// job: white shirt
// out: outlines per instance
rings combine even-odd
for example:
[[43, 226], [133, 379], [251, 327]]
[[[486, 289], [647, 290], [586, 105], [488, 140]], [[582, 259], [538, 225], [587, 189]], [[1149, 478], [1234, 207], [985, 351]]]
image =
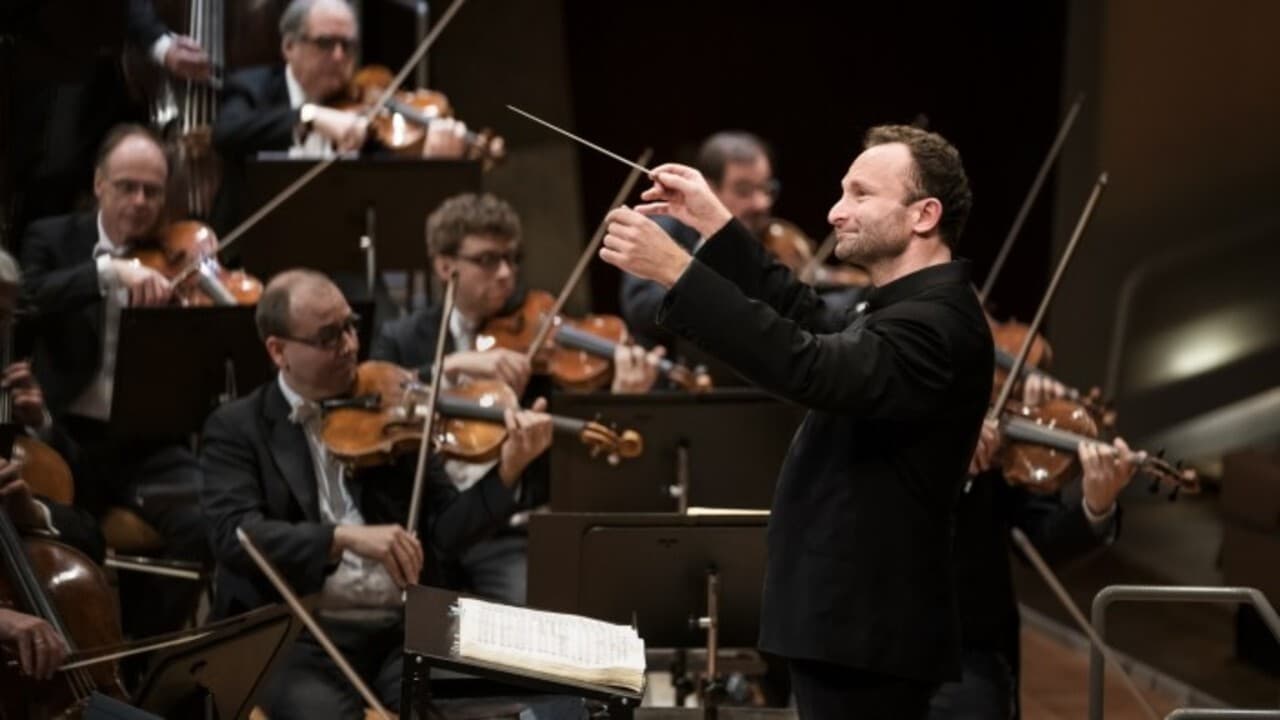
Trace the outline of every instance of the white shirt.
[[[295, 133], [294, 144], [289, 150], [289, 156], [294, 157], [328, 157], [334, 155], [334, 146], [329, 140], [318, 132], [313, 131], [303, 136], [299, 133]], [[286, 65], [285, 74], [291, 109], [297, 109], [309, 101], [304, 90], [296, 78], [290, 65]]]
[[[319, 405], [305, 399], [290, 387], [281, 372], [278, 376], [279, 387], [292, 410], [290, 420], [302, 426], [309, 446], [316, 478], [320, 514], [325, 521], [338, 525], [364, 525], [365, 521], [347, 488], [342, 467], [325, 449], [320, 436], [322, 421]], [[366, 608], [393, 608], [399, 604], [400, 590], [381, 562], [361, 556], [349, 550], [344, 550], [338, 568], [326, 578], [321, 591], [319, 607], [328, 610]]]
[[[497, 460], [484, 463], [475, 463], [449, 459], [444, 462], [444, 471], [457, 490], [464, 491], [476, 484], [497, 464]], [[479, 327], [478, 323], [468, 320], [457, 310], [450, 315], [449, 330], [456, 352], [467, 352], [475, 350], [476, 337]], [[447, 388], [449, 384], [441, 382]]]
[[121, 310], [128, 305], [128, 290], [120, 282], [112, 262], [127, 252], [127, 246], [115, 244], [108, 236], [103, 225], [101, 211], [97, 217], [98, 241], [91, 254], [96, 264], [100, 292], [104, 299], [104, 315], [102, 339], [101, 363], [94, 377], [84, 391], [68, 407], [68, 412], [80, 416], [106, 421], [110, 419]]

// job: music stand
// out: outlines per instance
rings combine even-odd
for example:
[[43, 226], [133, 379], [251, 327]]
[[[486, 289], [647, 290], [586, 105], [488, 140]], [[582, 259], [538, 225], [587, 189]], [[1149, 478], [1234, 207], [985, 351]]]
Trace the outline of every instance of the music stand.
[[402, 716], [409, 719], [430, 717], [432, 690], [431, 669], [436, 668], [470, 677], [447, 681], [454, 686], [471, 684], [475, 686], [467, 695], [541, 694], [574, 696], [601, 702], [608, 707], [607, 717], [628, 720], [642, 699], [641, 694], [610, 686], [583, 682], [543, 673], [458, 657], [455, 651], [457, 620], [451, 609], [461, 595], [453, 591], [423, 586], [411, 586], [408, 590], [405, 609], [405, 638], [401, 710]]
[[166, 717], [189, 717], [202, 715], [208, 720], [228, 720], [248, 717], [255, 698], [274, 668], [292, 644], [302, 626], [285, 605], [271, 605], [206, 626], [213, 635], [191, 643], [161, 651], [152, 661], [146, 678], [135, 695], [134, 703], [141, 709]]
[[[245, 266], [264, 277], [300, 264], [332, 274], [349, 273], [373, 274], [381, 269], [414, 270], [426, 267], [424, 224], [427, 214], [449, 197], [464, 192], [482, 191], [481, 163], [473, 161], [377, 157], [341, 158], [244, 234], [237, 246]], [[316, 164], [316, 159], [291, 158], [281, 153], [262, 153], [246, 162], [247, 207], [260, 207]]]
[[718, 648], [756, 646], [765, 569], [767, 515], [715, 515], [552, 513], [531, 516], [529, 527], [528, 605], [541, 609], [582, 615], [610, 622], [634, 622], [647, 647], [678, 648], [671, 672], [676, 679], [678, 698], [682, 698], [686, 648], [702, 646], [706, 648], [707, 672], [699, 690], [707, 717], [712, 717], [725, 689], [718, 672]]
[[[224, 401], [248, 392], [274, 376], [275, 370], [257, 334], [253, 306], [194, 308], [125, 308], [121, 314], [110, 427], [112, 432], [124, 437], [172, 438], [200, 432], [209, 413]], [[353, 303], [353, 310], [361, 315], [361, 351], [366, 354], [373, 323], [371, 303]]]
[[551, 449], [551, 507], [557, 512], [676, 512], [692, 506], [769, 509], [780, 467], [805, 410], [753, 389], [731, 388], [704, 393], [662, 392], [634, 395], [553, 393], [550, 407], [560, 415], [585, 418], [600, 417], [622, 428], [635, 429], [644, 439], [643, 455], [610, 467], [594, 461], [569, 444], [555, 443]]

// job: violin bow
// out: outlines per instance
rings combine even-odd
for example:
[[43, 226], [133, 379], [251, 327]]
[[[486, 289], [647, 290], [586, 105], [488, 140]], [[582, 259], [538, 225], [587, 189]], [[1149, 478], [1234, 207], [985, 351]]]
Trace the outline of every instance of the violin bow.
[[1004, 264], [1015, 240], [1019, 233], [1041, 188], [1046, 180], [1051, 167], [1060, 153], [1067, 137], [1076, 120], [1084, 100], [1084, 95], [1079, 93], [1064, 119], [1057, 134], [1032, 184], [998, 253], [978, 295], [980, 302], [985, 303]]
[[1082, 211], [1068, 243], [1060, 259], [1035, 315], [1026, 333], [1021, 346], [1010, 368], [997, 400], [990, 408], [986, 417], [990, 420], [998, 420], [1023, 369], [1032, 344], [1042, 324], [1048, 308], [1055, 294], [1060, 281], [1080, 239], [1092, 217], [1100, 196], [1108, 181], [1108, 174], [1104, 172], [1099, 175]]
[[[339, 159], [339, 155], [335, 153], [319, 162], [269, 200], [260, 208], [234, 228], [219, 242], [215, 252], [221, 253], [237, 241], [256, 224], [295, 194]], [[401, 86], [415, 67], [466, 2], [466, 0], [456, 0], [447, 8], [376, 101], [361, 113], [361, 117], [366, 119], [382, 109], [393, 95]], [[183, 270], [173, 281], [175, 285], [190, 277], [198, 268], [198, 262]]]
[[609, 212], [622, 205], [630, 195], [652, 155], [652, 149], [646, 148], [637, 159], [628, 175], [599, 224], [591, 240], [581, 254], [575, 267], [566, 281], [548, 314], [544, 317], [534, 338], [526, 352], [526, 356], [531, 362], [549, 338], [559, 316], [570, 295], [580, 281], [590, 261], [599, 249], [607, 230]]
[[423, 419], [422, 440], [419, 447], [406, 528], [411, 533], [416, 533], [427, 462], [432, 435], [434, 419], [443, 372], [445, 341], [449, 333], [449, 327], [455, 304], [457, 272], [450, 275], [444, 291], [443, 311], [435, 347], [435, 360], [432, 371], [432, 380], [428, 390], [425, 415]]
[[298, 598], [267, 558], [263, 555], [243, 528], [237, 528], [236, 533], [238, 540], [259, 568], [285, 600], [293, 612], [314, 636], [326, 652], [361, 695], [370, 708], [374, 709], [384, 720], [391, 720], [392, 716], [355, 671], [341, 652], [333, 644], [330, 638], [301, 603]]
[[839, 236], [833, 231], [826, 236], [826, 237], [810, 259], [800, 271], [798, 278], [803, 282], [810, 282], [816, 274], [818, 269], [824, 264], [834, 250]]
[[1098, 635], [1095, 629], [1085, 618], [1063, 585], [1025, 534], [1018, 527], [1012, 527], [1011, 532], [1012, 538], [1054, 593], [1073, 620], [1105, 658], [1108, 663], [1119, 670], [1127, 688], [1138, 702], [1146, 715], [1153, 720], [1159, 720], [1159, 716], [1147, 698], [1140, 692], [1131, 676], [1117, 658], [1114, 652]]

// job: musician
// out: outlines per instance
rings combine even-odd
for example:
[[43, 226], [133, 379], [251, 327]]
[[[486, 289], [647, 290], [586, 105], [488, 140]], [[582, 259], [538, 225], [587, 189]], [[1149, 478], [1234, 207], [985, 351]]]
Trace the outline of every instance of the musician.
[[[223, 233], [246, 215], [244, 188], [244, 160], [262, 151], [287, 151], [296, 156], [323, 156], [338, 152], [376, 149], [377, 145], [368, 133], [368, 122], [355, 112], [325, 106], [344, 95], [352, 77], [359, 43], [359, 29], [354, 12], [346, 0], [292, 0], [280, 19], [284, 65], [249, 68], [233, 73], [226, 82], [221, 108], [213, 129], [213, 142], [224, 163], [224, 179], [215, 204], [214, 225]], [[423, 156], [452, 158], [464, 155], [465, 124], [445, 118], [429, 126]]]
[[[77, 448], [67, 455], [76, 481], [77, 503], [98, 515], [111, 504], [132, 508], [166, 538], [165, 557], [204, 563], [209, 557], [203, 520], [195, 500], [200, 482], [199, 466], [183, 439], [124, 439], [109, 432], [121, 311], [125, 308], [166, 304], [173, 288], [161, 274], [124, 257], [134, 242], [152, 233], [162, 213], [169, 166], [156, 136], [141, 126], [123, 125], [109, 133], [98, 155], [94, 183], [97, 211], [45, 219], [30, 226], [23, 241], [24, 293], [31, 307], [35, 345], [33, 367], [44, 388], [51, 416]], [[122, 584], [125, 630], [144, 636], [182, 627], [200, 588], [192, 582], [131, 574]]]
[[[277, 275], [267, 286], [257, 308], [258, 331], [279, 373], [275, 379], [213, 413], [206, 424], [202, 457], [206, 478], [200, 502], [210, 522], [210, 537], [218, 563], [213, 615], [223, 617], [276, 601], [278, 597], [236, 540], [237, 527], [250, 535], [298, 594], [319, 593], [319, 617], [335, 642], [389, 707], [398, 707], [403, 629], [400, 590], [408, 584], [433, 581], [432, 551], [450, 553], [506, 518], [516, 503], [521, 472], [550, 445], [552, 425], [542, 400], [531, 409], [506, 414], [508, 434], [499, 462], [465, 491], [457, 491], [434, 465], [426, 489], [421, 524], [411, 532], [405, 529], [415, 459], [349, 476], [326, 454], [320, 436], [322, 420], [318, 403], [351, 394], [356, 377], [358, 344], [354, 314], [337, 288], [321, 274], [297, 269]], [[312, 637], [302, 635], [269, 688], [266, 705], [270, 718], [359, 717], [364, 704]]]
[[[760, 237], [768, 222], [780, 186], [773, 175], [771, 153], [765, 142], [751, 133], [736, 131], [722, 131], [708, 137], [699, 148], [695, 166], [708, 181], [716, 197], [753, 235]], [[649, 280], [624, 272], [620, 289], [620, 308], [628, 326], [642, 345], [651, 347], [667, 337], [657, 326], [656, 315], [666, 289]], [[668, 216], [660, 216], [654, 219], [685, 250], [692, 253], [701, 239], [696, 230]]]
[[[426, 220], [427, 255], [433, 272], [444, 283], [456, 271], [455, 309], [445, 343], [444, 378], [451, 384], [470, 378], [498, 378], [525, 395], [531, 380], [531, 366], [523, 353], [501, 348], [479, 351], [475, 345], [477, 334], [489, 318], [514, 311], [525, 300], [518, 279], [521, 251], [521, 224], [517, 212], [506, 202], [494, 196], [465, 193], [446, 200]], [[459, 557], [445, 559], [446, 570], [452, 573], [452, 586], [519, 605], [524, 603], [527, 574], [527, 536], [522, 527], [505, 527], [496, 536], [466, 549]], [[433, 304], [383, 326], [373, 343], [371, 357], [418, 369], [425, 378], [430, 377], [443, 308]], [[659, 352], [646, 353], [641, 347], [620, 346], [615, 354], [614, 392], [646, 392], [656, 381]], [[546, 467], [534, 471], [526, 504], [539, 502], [540, 480], [545, 481]], [[538, 378], [534, 392], [545, 393], [550, 388], [546, 378]], [[458, 483], [466, 485], [468, 472], [459, 473]]]
[[[960, 497], [953, 554], [958, 591], [962, 654], [962, 678], [941, 686], [932, 701], [930, 717], [936, 720], [1002, 720], [1018, 717], [1018, 686], [1020, 659], [1020, 621], [1010, 567], [1010, 528], [1021, 529], [1049, 563], [1061, 562], [1113, 543], [1119, 532], [1118, 497], [1135, 474], [1134, 458], [1123, 438], [1110, 443], [1082, 443], [1078, 451], [1082, 471], [1080, 499], [1066, 499], [1062, 493], [1042, 496], [1006, 482], [997, 463], [1003, 439], [997, 423], [985, 422], [969, 467], [970, 479]], [[1024, 384], [1023, 402], [1033, 407], [1048, 397], [1063, 397], [1066, 389], [1060, 384], [1032, 374]]]
[[[968, 264], [952, 257], [972, 202], [960, 155], [942, 136], [905, 126], [873, 127], [841, 183], [842, 195], [827, 215], [838, 235], [836, 257], [866, 267], [876, 287], [861, 310], [834, 313], [813, 290], [767, 259], [761, 242], [724, 206], [699, 171], [672, 163], [655, 168], [644, 206], [613, 210], [601, 255], [607, 262], [668, 288], [657, 316], [660, 324], [731, 364], [764, 389], [811, 408], [784, 461], [772, 508], [760, 635], [761, 649], [789, 659], [793, 689], [802, 718], [872, 717], [924, 718], [938, 682], [959, 675], [959, 643], [949, 559], [954, 507], [990, 396], [994, 348], [985, 318], [970, 285]], [[708, 238], [692, 257], [645, 214], [669, 214]]]

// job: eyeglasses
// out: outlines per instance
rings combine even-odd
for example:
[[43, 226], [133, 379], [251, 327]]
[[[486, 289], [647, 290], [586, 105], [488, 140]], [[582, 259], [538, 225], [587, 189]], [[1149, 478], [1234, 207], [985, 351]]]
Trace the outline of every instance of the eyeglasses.
[[335, 48], [341, 46], [345, 55], [350, 54], [359, 49], [361, 43], [358, 39], [337, 35], [330, 35], [312, 36], [302, 35], [299, 40], [312, 45], [324, 53], [332, 53]]
[[519, 267], [523, 258], [523, 253], [517, 249], [503, 253], [490, 251], [472, 255], [454, 254], [453, 257], [473, 264], [485, 271], [490, 272], [497, 270], [502, 262], [506, 262], [513, 269]]
[[141, 191], [145, 199], [150, 200], [155, 200], [161, 198], [166, 190], [163, 185], [125, 179], [119, 179], [110, 181], [111, 186], [117, 192], [126, 196], [132, 196]]
[[322, 350], [331, 352], [339, 349], [347, 334], [356, 334], [358, 330], [361, 318], [357, 313], [352, 313], [339, 323], [327, 325], [321, 328], [311, 338], [305, 338], [283, 335], [279, 337], [283, 339], [307, 345]]
[[747, 182], [734, 183], [728, 187], [729, 192], [740, 198], [746, 199], [751, 197], [757, 192], [762, 192], [772, 199], [776, 199], [780, 193], [781, 185], [777, 179], [771, 179], [766, 182], [761, 184], [754, 184]]

